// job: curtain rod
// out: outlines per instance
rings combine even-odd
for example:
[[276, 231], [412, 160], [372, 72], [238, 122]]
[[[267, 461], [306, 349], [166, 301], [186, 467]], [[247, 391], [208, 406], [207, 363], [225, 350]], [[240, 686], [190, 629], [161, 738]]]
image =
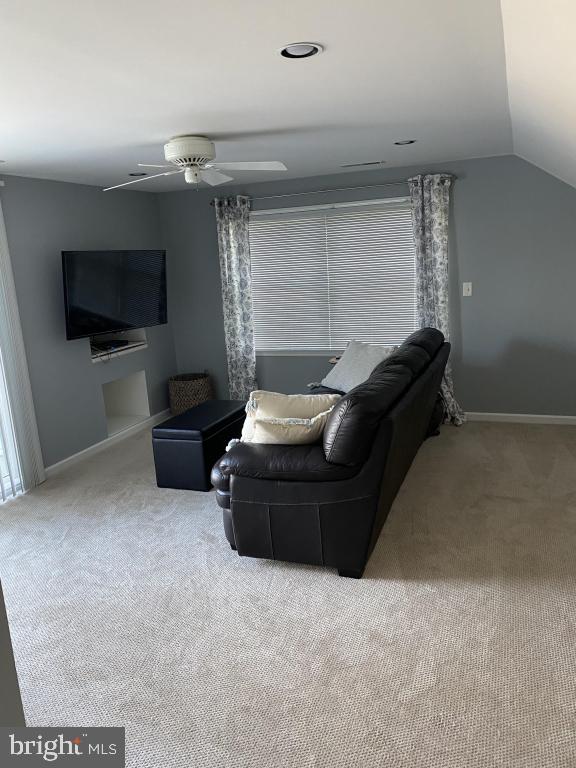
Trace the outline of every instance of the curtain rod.
[[[402, 185], [408, 183], [408, 178], [399, 180], [378, 184], [339, 188], [327, 188], [316, 190], [265, 196], [251, 198], [254, 201], [265, 200], [307, 195], [322, 194], [345, 191], [352, 191], [356, 190], [378, 188]], [[454, 179], [458, 178], [455, 174], [443, 174]], [[210, 205], [214, 206], [214, 201], [210, 201]]]

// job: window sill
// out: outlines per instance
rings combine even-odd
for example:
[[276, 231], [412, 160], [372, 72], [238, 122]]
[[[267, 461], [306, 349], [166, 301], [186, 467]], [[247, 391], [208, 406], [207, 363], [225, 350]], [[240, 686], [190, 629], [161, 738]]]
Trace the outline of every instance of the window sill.
[[256, 351], [256, 357], [324, 357], [328, 358], [342, 354], [343, 350], [316, 350], [318, 351], [304, 350], [300, 351], [296, 350], [268, 350], [264, 351]]

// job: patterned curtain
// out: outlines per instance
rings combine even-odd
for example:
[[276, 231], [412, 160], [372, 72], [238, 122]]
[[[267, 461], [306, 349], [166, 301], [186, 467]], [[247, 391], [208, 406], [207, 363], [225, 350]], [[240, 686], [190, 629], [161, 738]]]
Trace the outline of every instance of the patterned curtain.
[[[408, 180], [412, 205], [412, 215], [416, 249], [416, 291], [417, 319], [420, 327], [434, 327], [441, 331], [448, 341], [450, 335], [449, 320], [448, 245], [448, 232], [450, 189], [453, 177], [446, 174], [417, 175]], [[447, 364], [441, 388], [446, 407], [446, 421], [458, 426], [464, 423], [465, 415], [455, 398], [450, 362]]]
[[253, 322], [249, 239], [249, 221], [250, 197], [238, 196], [232, 198], [214, 199], [217, 225], [225, 335], [228, 370], [229, 393], [231, 399], [247, 400], [251, 391], [257, 389], [256, 374], [256, 361]]

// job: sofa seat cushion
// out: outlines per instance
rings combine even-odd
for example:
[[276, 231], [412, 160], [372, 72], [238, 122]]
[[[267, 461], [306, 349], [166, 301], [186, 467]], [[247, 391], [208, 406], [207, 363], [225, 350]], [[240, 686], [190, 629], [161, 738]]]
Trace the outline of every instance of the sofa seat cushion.
[[212, 483], [218, 491], [229, 491], [229, 477], [233, 475], [268, 480], [310, 482], [320, 482], [344, 480], [354, 476], [359, 469], [353, 467], [341, 466], [329, 463], [326, 459], [322, 445], [298, 445], [294, 446], [276, 445], [262, 445], [251, 443], [237, 443], [216, 464], [212, 471]]

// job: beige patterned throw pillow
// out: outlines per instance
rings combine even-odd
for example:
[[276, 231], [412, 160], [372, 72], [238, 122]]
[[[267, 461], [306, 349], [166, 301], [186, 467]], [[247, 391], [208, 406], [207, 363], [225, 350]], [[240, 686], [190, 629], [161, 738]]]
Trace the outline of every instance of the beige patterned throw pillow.
[[330, 413], [331, 409], [309, 419], [287, 418], [275, 418], [269, 417], [255, 418], [252, 442], [262, 444], [284, 444], [288, 445], [309, 444], [319, 441], [322, 435], [327, 418]]
[[321, 437], [328, 415], [341, 396], [332, 394], [306, 395], [290, 395], [259, 390], [251, 393], [246, 409], [247, 415], [242, 434], [242, 441], [265, 444], [305, 444], [317, 442]]

